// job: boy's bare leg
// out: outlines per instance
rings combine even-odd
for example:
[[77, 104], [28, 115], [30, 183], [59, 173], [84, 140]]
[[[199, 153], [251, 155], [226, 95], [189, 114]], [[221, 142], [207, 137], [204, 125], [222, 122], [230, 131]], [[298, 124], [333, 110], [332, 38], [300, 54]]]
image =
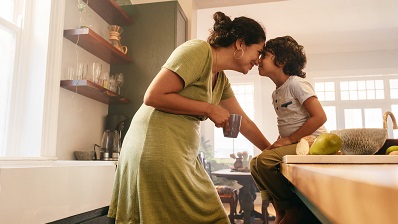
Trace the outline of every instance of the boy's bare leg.
[[294, 206], [290, 208], [285, 210], [285, 212], [283, 218], [279, 223], [282, 224], [294, 224], [299, 223], [299, 222], [303, 217], [303, 210], [301, 207], [297, 206]]
[[284, 217], [285, 213], [285, 211], [284, 210], [280, 210], [280, 209], [276, 207], [274, 202], [272, 199], [272, 203], [275, 209], [276, 215], [276, 217], [274, 222], [275, 224], [279, 224]]

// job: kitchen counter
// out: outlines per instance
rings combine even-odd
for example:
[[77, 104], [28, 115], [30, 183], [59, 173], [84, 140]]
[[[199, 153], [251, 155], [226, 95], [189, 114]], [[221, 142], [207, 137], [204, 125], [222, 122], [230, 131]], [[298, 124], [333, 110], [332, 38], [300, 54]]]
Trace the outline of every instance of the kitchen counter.
[[116, 161], [81, 161], [73, 160], [67, 161], [58, 160], [54, 161], [0, 161], [0, 223], [47, 223], [108, 206], [110, 202], [113, 187], [116, 165]]
[[112, 161], [92, 160], [88, 161], [82, 160], [46, 160], [42, 161], [38, 160], [9, 160], [11, 161], [4, 160], [0, 160], [0, 169], [5, 168], [3, 169], [20, 168], [30, 168], [51, 167], [59, 167], [80, 166], [86, 166], [86, 167], [90, 166], [94, 167], [105, 166], [115, 166], [117, 165], [117, 161]]
[[283, 163], [281, 169], [282, 173], [294, 186], [296, 191], [301, 198], [314, 213], [324, 223], [379, 223], [388, 224], [397, 223], [398, 219], [398, 180], [398, 164], [291, 164]]

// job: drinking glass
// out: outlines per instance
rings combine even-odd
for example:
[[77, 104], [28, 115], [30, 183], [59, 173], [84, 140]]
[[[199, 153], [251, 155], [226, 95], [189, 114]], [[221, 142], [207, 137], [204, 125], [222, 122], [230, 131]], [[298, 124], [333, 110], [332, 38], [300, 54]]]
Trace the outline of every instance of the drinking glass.
[[87, 72], [88, 68], [88, 65], [83, 63], [78, 63], [77, 72], [77, 79], [79, 80], [86, 79]]
[[92, 75], [93, 75], [92, 81], [97, 84], [99, 83], [99, 79], [102, 71], [102, 65], [99, 63], [94, 62], [93, 65], [93, 71]]
[[104, 72], [103, 75], [103, 87], [107, 89], [109, 89], [110, 80], [110, 76], [109, 72]]
[[75, 67], [71, 66], [68, 66], [67, 71], [67, 79], [72, 80], [74, 80], [75, 76]]
[[116, 83], [118, 88], [117, 92], [120, 96], [120, 91], [121, 87], [124, 83], [124, 77], [123, 73], [118, 73], [115, 75]]
[[110, 78], [109, 85], [109, 89], [114, 92], [117, 92], [117, 88], [116, 84], [115, 75], [111, 75]]

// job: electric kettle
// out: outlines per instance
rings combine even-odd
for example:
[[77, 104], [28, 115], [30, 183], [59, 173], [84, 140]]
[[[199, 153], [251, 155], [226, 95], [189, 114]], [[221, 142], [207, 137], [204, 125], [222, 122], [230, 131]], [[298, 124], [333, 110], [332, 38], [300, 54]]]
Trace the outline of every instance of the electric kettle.
[[100, 160], [118, 160], [120, 149], [120, 135], [118, 131], [116, 130], [105, 130], [102, 137], [101, 144], [100, 156]]

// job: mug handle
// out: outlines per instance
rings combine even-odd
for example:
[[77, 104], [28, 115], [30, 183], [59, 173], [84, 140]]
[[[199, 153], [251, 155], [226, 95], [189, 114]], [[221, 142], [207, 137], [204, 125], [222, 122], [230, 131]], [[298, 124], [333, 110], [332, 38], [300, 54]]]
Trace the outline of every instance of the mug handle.
[[122, 46], [122, 52], [125, 54], [127, 54], [128, 49], [127, 46]]

